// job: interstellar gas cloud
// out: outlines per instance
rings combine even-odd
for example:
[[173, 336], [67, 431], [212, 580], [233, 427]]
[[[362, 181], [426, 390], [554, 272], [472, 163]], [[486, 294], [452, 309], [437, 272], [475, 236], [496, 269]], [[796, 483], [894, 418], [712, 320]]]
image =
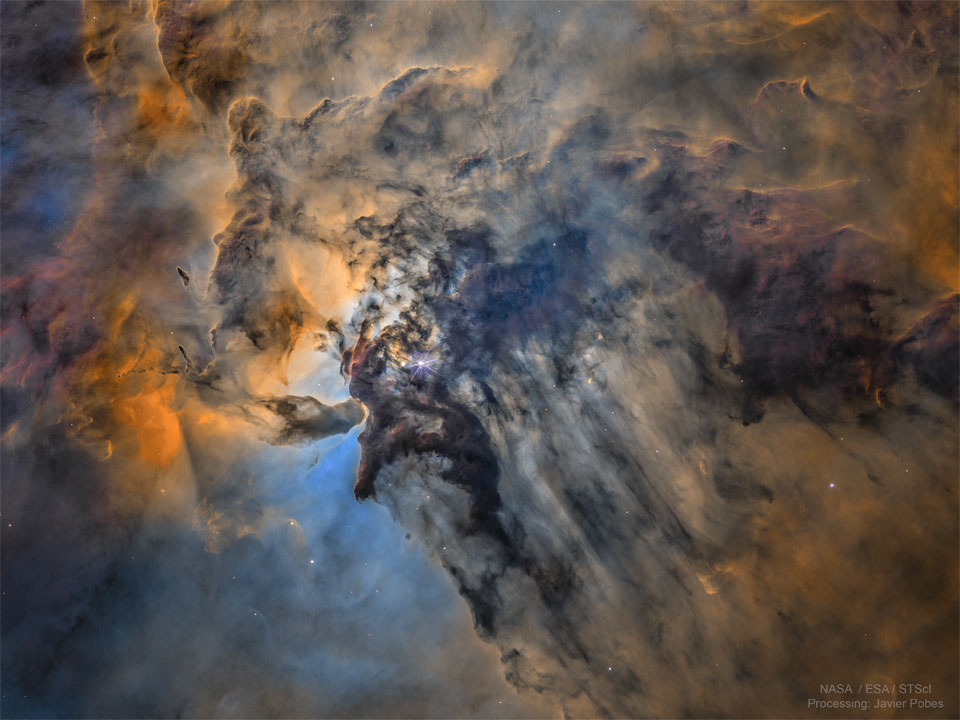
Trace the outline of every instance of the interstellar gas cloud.
[[958, 18], [958, 3], [284, 2], [229, 1], [9, 2], [2, 6], [2, 597], [2, 716], [11, 718], [958, 717], [958, 363]]

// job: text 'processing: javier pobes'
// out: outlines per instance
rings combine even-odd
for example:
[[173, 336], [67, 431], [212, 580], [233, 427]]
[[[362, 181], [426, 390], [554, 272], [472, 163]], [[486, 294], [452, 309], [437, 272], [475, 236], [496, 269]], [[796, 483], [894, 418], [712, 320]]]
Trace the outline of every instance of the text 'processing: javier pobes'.
[[0, 718], [854, 718], [960, 717], [960, 260], [960, 4], [953, 2], [647, 2], [140, 0], [94, 2], [0, 1], [2, 309], [0, 412]]

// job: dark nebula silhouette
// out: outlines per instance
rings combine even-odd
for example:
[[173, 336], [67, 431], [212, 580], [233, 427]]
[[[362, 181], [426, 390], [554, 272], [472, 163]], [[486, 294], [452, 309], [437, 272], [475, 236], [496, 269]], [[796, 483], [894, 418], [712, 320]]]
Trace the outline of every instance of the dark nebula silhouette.
[[[2, 443], [0, 715], [12, 717], [957, 717], [960, 375], [958, 12], [957, 3], [327, 3], [159, 2], [2, 4]], [[894, 694], [863, 695], [862, 686], [892, 686]]]

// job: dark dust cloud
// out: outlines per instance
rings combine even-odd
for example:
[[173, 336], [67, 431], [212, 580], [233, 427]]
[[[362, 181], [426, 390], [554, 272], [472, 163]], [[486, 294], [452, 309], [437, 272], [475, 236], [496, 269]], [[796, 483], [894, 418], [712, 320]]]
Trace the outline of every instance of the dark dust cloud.
[[2, 676], [2, 717], [958, 717], [958, 337], [958, 3], [349, 3], [156, 0], [152, 2], [3, 2], [2, 10]]

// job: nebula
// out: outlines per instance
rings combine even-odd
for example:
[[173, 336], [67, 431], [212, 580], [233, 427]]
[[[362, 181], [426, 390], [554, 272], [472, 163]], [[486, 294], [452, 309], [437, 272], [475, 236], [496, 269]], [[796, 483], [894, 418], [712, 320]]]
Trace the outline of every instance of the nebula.
[[960, 715], [960, 49], [960, 6], [950, 2], [563, 2], [103, 2], [2, 4], [2, 301], [0, 493], [0, 714], [4, 717], [772, 717], [955, 717]]

